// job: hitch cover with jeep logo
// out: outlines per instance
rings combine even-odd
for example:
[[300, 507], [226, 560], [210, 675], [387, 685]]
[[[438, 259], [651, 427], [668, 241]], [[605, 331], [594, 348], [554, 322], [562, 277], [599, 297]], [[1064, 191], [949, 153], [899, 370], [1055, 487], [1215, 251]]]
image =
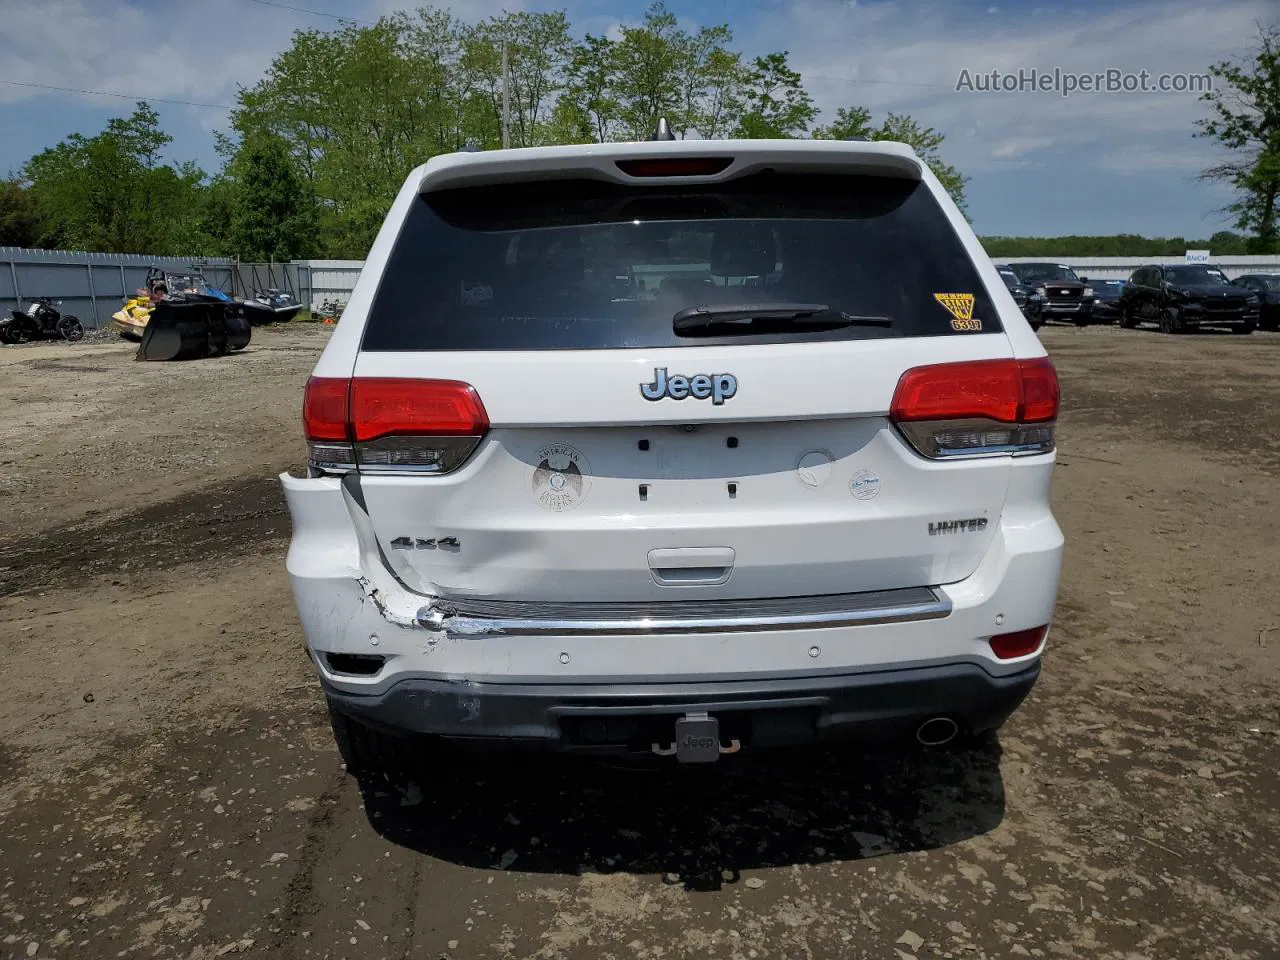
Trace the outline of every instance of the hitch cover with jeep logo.
[[719, 720], [704, 714], [687, 716], [677, 719], [675, 723], [675, 748], [677, 760], [682, 763], [704, 763], [717, 761], [720, 755]]

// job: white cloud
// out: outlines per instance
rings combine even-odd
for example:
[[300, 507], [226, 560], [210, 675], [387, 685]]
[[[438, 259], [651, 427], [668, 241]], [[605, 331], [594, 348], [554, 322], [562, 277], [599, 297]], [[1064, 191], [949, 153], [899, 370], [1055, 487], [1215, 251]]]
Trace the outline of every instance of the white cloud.
[[1267, 0], [1238, 0], [1207, 5], [1193, 0], [1148, 0], [1065, 18], [1054, 4], [999, 18], [973, 17], [973, 9], [915, 0], [855, 7], [835, 0], [798, 0], [784, 8], [773, 8], [740, 35], [743, 41], [767, 50], [786, 46], [817, 103], [827, 115], [840, 105], [863, 104], [879, 116], [890, 110], [908, 112], [949, 135], [944, 150], [950, 161], [971, 172], [1049, 145], [1103, 143], [1099, 157], [1161, 134], [1181, 134], [1168, 144], [1181, 158], [1165, 164], [1201, 166], [1214, 148], [1192, 137], [1194, 120], [1206, 114], [1196, 94], [1050, 93], [984, 93], [955, 91], [961, 71], [1015, 73], [1030, 69], [1096, 73], [1112, 68], [1151, 73], [1203, 73], [1211, 62], [1243, 55], [1270, 7]]
[[[130, 98], [179, 100], [232, 106], [238, 86], [251, 86], [259, 80], [275, 56], [288, 47], [295, 29], [337, 29], [339, 20], [244, 0], [163, 0], [163, 11], [135, 0], [69, 0], [21, 3], [0, 1], [0, 45], [5, 79], [126, 95]], [[369, 22], [394, 11], [428, 5], [417, 0], [313, 0], [293, 4]], [[470, 22], [524, 7], [524, 0], [463, 0], [437, 3]], [[0, 84], [0, 106], [46, 95], [40, 89]], [[221, 126], [227, 111], [215, 109], [200, 116], [205, 126]], [[110, 103], [106, 98], [84, 94], [85, 103]]]
[[[172, 99], [214, 104], [232, 104], [237, 82], [254, 83], [297, 25], [296, 15], [283, 10], [227, 0], [170, 0], [162, 15], [133, 4], [107, 4], [83, 0], [68, 0], [56, 6], [57, 16], [44, 4], [10, 4], [0, 22], [0, 46], [6, 50], [4, 66], [7, 79], [119, 94], [127, 97]], [[42, 96], [40, 91], [28, 88], [0, 86], [0, 104]], [[219, 25], [236, 22], [236, 34], [225, 34]], [[84, 95], [87, 102], [102, 103], [105, 99]]]
[[[507, 12], [517, 12], [526, 9], [529, 5], [523, 0], [445, 0], [441, 0], [431, 3], [426, 0], [373, 0], [368, 5], [369, 9], [365, 19], [374, 20], [377, 16], [405, 10], [415, 10], [421, 7], [433, 6], [439, 9], [448, 9], [457, 17], [468, 22], [476, 22]], [[350, 6], [350, 0], [327, 0], [327, 9], [333, 10], [335, 7]], [[303, 2], [302, 6], [310, 5]]]
[[1099, 153], [1095, 164], [1101, 169], [1121, 173], [1136, 173], [1160, 171], [1182, 172], [1190, 179], [1195, 177], [1202, 169], [1212, 163], [1214, 157], [1195, 152], [1180, 152], [1174, 143], [1158, 142], [1147, 144], [1133, 144]]
[[[1010, 9], [981, 2], [945, 5], [928, 0], [777, 0], [753, 5], [733, 0], [735, 42], [749, 56], [785, 48], [827, 119], [842, 105], [864, 104], [878, 119], [890, 110], [909, 113], [946, 134], [945, 158], [976, 179], [1011, 172], [1048, 181], [1095, 172], [1100, 182], [1143, 172], [1159, 173], [1180, 192], [1184, 208], [1220, 207], [1221, 193], [1203, 184], [1182, 192], [1198, 170], [1220, 159], [1214, 144], [1192, 136], [1195, 120], [1207, 114], [1197, 95], [966, 93], [954, 89], [961, 70], [1015, 72], [1030, 68], [1091, 73], [1111, 68], [1152, 73], [1202, 72], [1211, 63], [1245, 54], [1259, 22], [1269, 19], [1276, 0], [1127, 0], [1106, 9], [1064, 11], [1056, 2]], [[337, 22], [246, 0], [0, 0], [0, 45], [4, 79], [123, 94], [122, 100], [66, 93], [50, 103], [78, 101], [124, 113], [133, 97], [233, 104], [238, 86], [255, 84], [297, 28], [333, 29]], [[333, 11], [364, 20], [430, 0], [292, 0], [298, 6]], [[564, 3], [576, 33], [617, 33], [619, 11], [585, 0]], [[550, 0], [458, 0], [444, 5], [471, 22], [509, 9], [551, 9]], [[38, 90], [0, 84], [0, 120], [6, 105], [47, 96]], [[205, 131], [227, 126], [225, 108], [191, 108], [191, 115]], [[639, 22], [648, 0], [630, 0], [621, 13], [623, 22]], [[190, 156], [195, 144], [174, 143], [175, 156]]]
[[994, 143], [991, 147], [990, 154], [992, 158], [1005, 160], [1018, 158], [1032, 152], [1053, 146], [1056, 142], [1054, 138], [1048, 137], [1011, 137]]

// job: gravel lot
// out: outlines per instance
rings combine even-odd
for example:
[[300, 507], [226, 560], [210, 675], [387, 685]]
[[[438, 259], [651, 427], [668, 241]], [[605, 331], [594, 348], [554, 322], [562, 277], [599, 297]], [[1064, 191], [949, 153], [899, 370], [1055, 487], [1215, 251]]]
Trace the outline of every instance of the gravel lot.
[[1280, 958], [1280, 594], [1271, 586], [1280, 567], [1280, 335], [1167, 337], [1149, 331], [1042, 329], [1063, 381], [1065, 404], [1053, 500], [1069, 544], [1057, 618], [1041, 684], [993, 745], [972, 755], [865, 756], [841, 749], [738, 758], [706, 769], [630, 769], [582, 763], [509, 761], [440, 771], [405, 790], [357, 784], [340, 766], [303, 650], [283, 567], [289, 524], [275, 475], [300, 461], [300, 391], [327, 333], [323, 327], [259, 330], [243, 355], [181, 364], [137, 364], [123, 341], [0, 349], [0, 755], [0, 957], [274, 957], [888, 958]]

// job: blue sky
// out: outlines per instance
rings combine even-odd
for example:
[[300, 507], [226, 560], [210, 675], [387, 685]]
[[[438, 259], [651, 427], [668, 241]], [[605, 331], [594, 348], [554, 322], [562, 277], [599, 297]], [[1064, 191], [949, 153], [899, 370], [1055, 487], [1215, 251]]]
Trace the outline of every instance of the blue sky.
[[[878, 119], [890, 110], [907, 112], [946, 134], [943, 156], [969, 176], [969, 211], [978, 233], [1032, 235], [1133, 233], [1203, 237], [1229, 225], [1219, 211], [1231, 198], [1222, 187], [1197, 182], [1196, 173], [1222, 157], [1215, 145], [1190, 135], [1206, 107], [1191, 93], [981, 93], [955, 90], [961, 71], [1099, 72], [1202, 73], [1210, 63], [1247, 54], [1258, 23], [1277, 19], [1273, 0], [1099, 0], [1079, 3], [1021, 0], [949, 3], [931, 0], [668, 0], [668, 7], [690, 25], [729, 22], [738, 48], [751, 55], [785, 48], [826, 117], [841, 105], [862, 104]], [[0, 174], [19, 168], [28, 157], [73, 132], [94, 133], [112, 116], [129, 113], [134, 96], [214, 104], [233, 104], [237, 85], [253, 85], [296, 28], [329, 28], [335, 21], [253, 0], [0, 0], [0, 79], [125, 94], [126, 100], [0, 84]], [[505, 9], [566, 10], [577, 31], [605, 32], [641, 18], [647, 0], [462, 0], [434, 4], [475, 20]], [[214, 169], [213, 132], [226, 126], [225, 108], [156, 103], [164, 125], [174, 137], [170, 156]], [[287, 5], [367, 20], [398, 8], [424, 5], [408, 0], [278, 0]]]

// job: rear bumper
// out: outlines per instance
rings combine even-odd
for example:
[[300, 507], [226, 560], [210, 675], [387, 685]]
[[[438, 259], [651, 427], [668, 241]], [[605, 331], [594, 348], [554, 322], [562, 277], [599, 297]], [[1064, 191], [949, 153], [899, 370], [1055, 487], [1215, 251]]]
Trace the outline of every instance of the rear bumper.
[[595, 710], [657, 710], [667, 717], [712, 709], [760, 715], [768, 726], [798, 722], [804, 737], [841, 729], [864, 732], [918, 726], [921, 720], [943, 714], [974, 730], [997, 725], [1025, 694], [1037, 672], [1042, 648], [1010, 661], [997, 659], [988, 641], [991, 635], [1038, 628], [1052, 621], [1063, 551], [1063, 536], [1048, 508], [1049, 458], [1025, 458], [1012, 466], [1007, 503], [985, 556], [965, 579], [933, 586], [837, 596], [679, 604], [678, 611], [613, 603], [540, 604], [499, 600], [442, 605], [399, 584], [384, 565], [365, 514], [334, 478], [282, 478], [294, 528], [287, 566], [306, 645], [324, 689], [336, 708], [376, 725], [444, 735], [561, 742], [564, 717], [579, 706]]
[[1241, 326], [1257, 326], [1259, 322], [1259, 312], [1256, 308], [1251, 310], [1209, 311], [1195, 305], [1189, 305], [1182, 308], [1179, 319], [1184, 327]]
[[353, 694], [322, 684], [332, 707], [359, 721], [381, 729], [479, 741], [514, 742], [556, 750], [647, 752], [655, 744], [668, 745], [675, 719], [690, 713], [706, 713], [720, 721], [723, 742], [735, 738], [744, 747], [786, 746], [830, 739], [850, 739], [877, 742], [911, 739], [925, 721], [945, 716], [965, 732], [980, 732], [998, 728], [1027, 696], [1039, 676], [1039, 660], [1013, 674], [996, 678], [972, 663], [848, 675], [727, 682], [639, 684], [491, 684], [419, 679], [403, 680], [377, 696]]
[[1075, 319], [1081, 317], [1089, 317], [1092, 312], [1092, 304], [1088, 302], [1058, 301], [1045, 301], [1043, 306], [1042, 313], [1045, 318], [1066, 318]]

